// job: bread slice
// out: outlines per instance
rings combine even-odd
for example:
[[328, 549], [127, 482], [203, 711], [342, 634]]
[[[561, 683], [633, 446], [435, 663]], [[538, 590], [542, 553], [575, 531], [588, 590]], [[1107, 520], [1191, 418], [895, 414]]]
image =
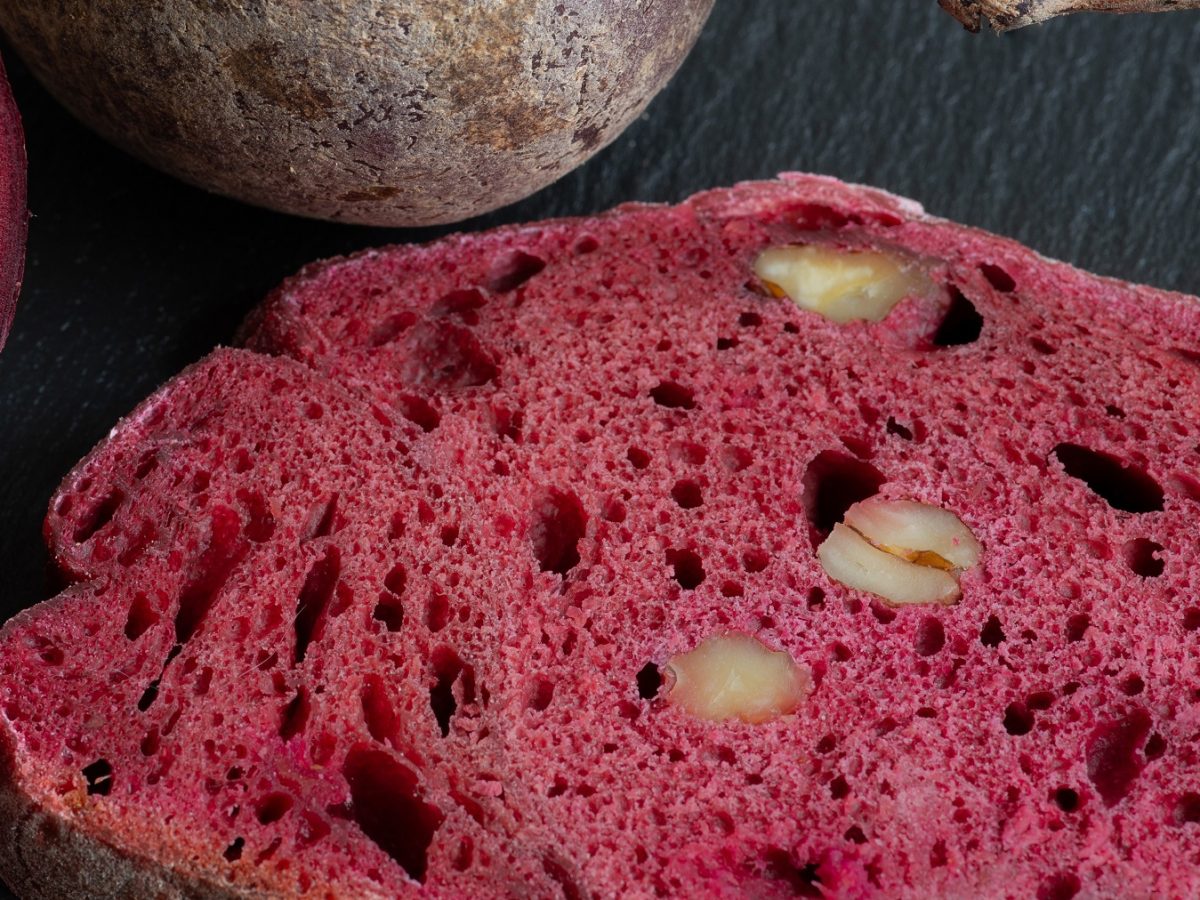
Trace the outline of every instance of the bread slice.
[[0, 350], [4, 346], [11, 328], [24, 271], [26, 238], [29, 218], [26, 204], [27, 182], [27, 164], [23, 129], [18, 111], [2, 63], [0, 63]]
[[318, 264], [280, 288], [246, 324], [243, 350], [222, 350], [159, 390], [68, 476], [46, 519], [51, 552], [75, 583], [61, 596], [16, 617], [0, 635], [0, 872], [23, 895], [224, 896], [1029, 896], [1194, 895], [1200, 888], [1192, 847], [1200, 815], [1191, 655], [1200, 616], [1194, 521], [1200, 506], [1200, 307], [1194, 299], [1084, 274], [1005, 240], [926, 216], [915, 203], [823, 178], [789, 175], [700, 195], [677, 207], [627, 206], [599, 218], [542, 223]]

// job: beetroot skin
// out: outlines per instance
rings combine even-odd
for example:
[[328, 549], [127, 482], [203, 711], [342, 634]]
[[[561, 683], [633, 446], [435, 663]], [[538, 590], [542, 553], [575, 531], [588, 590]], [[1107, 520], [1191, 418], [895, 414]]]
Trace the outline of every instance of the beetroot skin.
[[[67, 477], [46, 518], [49, 548], [73, 583], [61, 596], [17, 616], [0, 634], [0, 867], [16, 890], [39, 896], [188, 893], [210, 896], [838, 896], [1194, 896], [1199, 893], [1200, 709], [1193, 686], [1200, 603], [1195, 520], [1200, 512], [1200, 307], [1194, 299], [1088, 275], [994, 236], [929, 217], [911, 202], [822, 178], [794, 175], [700, 195], [677, 207], [626, 206], [600, 218], [542, 223], [318, 264], [283, 286], [244, 327], [246, 349], [218, 351], [149, 398]], [[814, 550], [850, 501], [876, 493], [955, 510], [984, 547], [955, 605], [892, 609], [827, 577]], [[764, 247], [815, 240], [901, 250], [924, 262], [937, 296], [905, 300], [881, 322], [837, 325], [773, 296], [751, 274]], [[812, 688], [794, 715], [760, 724], [700, 722], [666, 700], [661, 672], [670, 657], [726, 632], [743, 632], [791, 655]]]
[[24, 135], [19, 114], [2, 63], [0, 63], [0, 350], [4, 346], [11, 328], [23, 276], [28, 222], [27, 199], [27, 165]]

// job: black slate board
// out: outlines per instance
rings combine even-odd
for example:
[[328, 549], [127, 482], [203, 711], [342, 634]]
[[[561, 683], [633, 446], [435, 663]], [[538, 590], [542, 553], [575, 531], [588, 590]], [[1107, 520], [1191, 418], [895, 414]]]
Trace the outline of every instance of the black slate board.
[[[914, 197], [935, 213], [1015, 237], [1044, 253], [1105, 274], [1200, 294], [1200, 261], [1194, 241], [1200, 227], [1200, 12], [1138, 17], [1080, 16], [1005, 36], [969, 35], [929, 0], [720, 0], [706, 32], [676, 80], [625, 135], [585, 167], [523, 203], [460, 227], [471, 229], [542, 217], [593, 213], [627, 200], [676, 201], [697, 190], [792, 169], [828, 173]], [[307, 261], [382, 243], [426, 240], [454, 229], [409, 232], [322, 224], [259, 211], [180, 185], [106, 146], [60, 110], [9, 53], [10, 72], [29, 136], [32, 224], [25, 292], [12, 338], [0, 358], [0, 620], [47, 596], [49, 585], [39, 526], [50, 494], [67, 470], [152, 388], [230, 337], [240, 319], [270, 288]]]

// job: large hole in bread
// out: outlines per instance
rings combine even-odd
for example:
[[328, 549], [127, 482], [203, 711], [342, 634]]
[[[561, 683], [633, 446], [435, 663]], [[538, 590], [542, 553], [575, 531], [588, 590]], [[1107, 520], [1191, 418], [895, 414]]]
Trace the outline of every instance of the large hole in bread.
[[409, 877], [418, 882], [424, 882], [428, 861], [427, 854], [434, 835], [444, 820], [444, 815], [439, 809], [423, 800], [416, 774], [392, 757], [390, 753], [363, 745], [356, 745], [349, 752], [342, 769], [351, 793], [350, 815], [366, 836], [402, 867]]
[[572, 493], [552, 488], [545, 492], [534, 507], [530, 535], [530, 541], [541, 571], [565, 576], [581, 561], [578, 546], [585, 534], [587, 519], [580, 499]]
[[371, 674], [365, 677], [360, 699], [365, 723], [372, 738], [380, 743], [393, 741], [397, 732], [399, 721], [394, 707], [388, 694], [384, 680], [378, 674]]
[[1067, 475], [1082, 481], [1113, 508], [1127, 512], [1142, 513], [1163, 510], [1164, 490], [1152, 476], [1139, 466], [1124, 463], [1115, 456], [1072, 443], [1061, 443], [1054, 448], [1053, 454], [1062, 465]]
[[486, 282], [486, 286], [491, 292], [500, 293], [516, 289], [542, 271], [547, 263], [541, 258], [520, 250], [516, 250], [493, 265]]
[[846, 512], [852, 505], [875, 495], [886, 481], [882, 473], [871, 465], [839, 451], [824, 451], [814, 458], [807, 468], [803, 481], [803, 505], [809, 520], [818, 537], [817, 543], [829, 534], [835, 524], [841, 522]]
[[294, 659], [297, 665], [303, 662], [310, 644], [320, 638], [323, 615], [332, 597], [341, 572], [340, 551], [334, 546], [329, 546], [324, 553], [310, 568], [298, 598], [294, 623], [295, 637]]

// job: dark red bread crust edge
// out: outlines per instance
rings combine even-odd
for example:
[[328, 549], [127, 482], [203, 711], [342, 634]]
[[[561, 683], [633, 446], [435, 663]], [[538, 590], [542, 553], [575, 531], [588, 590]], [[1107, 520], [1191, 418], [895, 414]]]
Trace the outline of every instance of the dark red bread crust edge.
[[24, 274], [26, 242], [29, 218], [27, 207], [27, 161], [24, 134], [19, 113], [3, 65], [0, 60], [0, 350], [4, 346], [11, 327]]
[[[147, 898], [178, 897], [193, 900], [239, 900], [273, 895], [231, 892], [227, 887], [180, 874], [154, 861], [127, 854], [81, 829], [73, 821], [33, 799], [44, 792], [24, 788], [28, 776], [19, 768], [17, 738], [0, 717], [0, 869], [9, 888], [23, 900], [55, 900], [66, 897], [112, 898], [116, 900], [143, 900]], [[26, 614], [21, 612], [2, 631], [22, 622]]]

